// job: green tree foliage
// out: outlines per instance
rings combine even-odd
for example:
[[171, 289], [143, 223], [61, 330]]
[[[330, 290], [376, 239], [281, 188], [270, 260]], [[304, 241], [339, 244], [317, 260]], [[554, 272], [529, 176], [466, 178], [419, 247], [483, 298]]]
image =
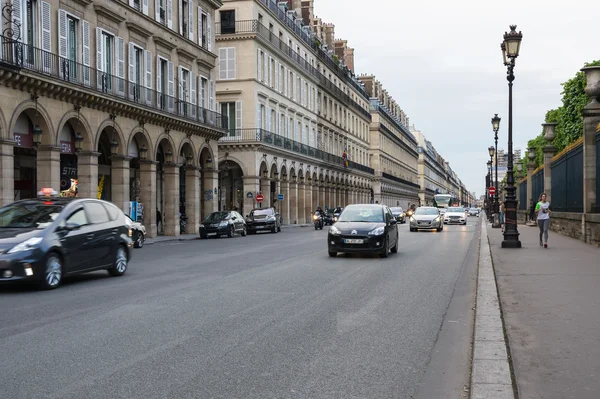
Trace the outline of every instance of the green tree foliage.
[[[559, 108], [550, 110], [546, 113], [545, 120], [546, 123], [558, 123], [556, 130], [556, 137], [553, 143], [559, 152], [581, 137], [583, 132], [583, 119], [581, 115], [582, 109], [589, 103], [590, 99], [585, 93], [584, 90], [586, 84], [585, 73], [580, 71], [573, 78], [561, 84], [563, 88], [562, 95], [562, 104]], [[535, 148], [536, 156], [534, 161], [537, 167], [543, 163], [543, 148], [547, 143], [543, 136], [543, 132], [536, 137], [528, 141], [528, 148]], [[600, 59], [586, 64], [584, 66], [600, 66]]]

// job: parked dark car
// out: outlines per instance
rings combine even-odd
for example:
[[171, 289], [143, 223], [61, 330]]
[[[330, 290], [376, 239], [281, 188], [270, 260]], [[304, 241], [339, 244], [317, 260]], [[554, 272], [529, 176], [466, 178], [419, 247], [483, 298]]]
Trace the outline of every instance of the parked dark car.
[[103, 269], [107, 269], [111, 276], [121, 276], [126, 272], [131, 255], [132, 237], [131, 221], [121, 210], [111, 203], [94, 199], [60, 198], [53, 189], [44, 189], [38, 199], [21, 200], [0, 208], [0, 282], [11, 281], [36, 281], [45, 289], [57, 288], [63, 281], [65, 276]]
[[333, 222], [336, 223], [339, 217], [343, 211], [344, 208], [340, 207], [336, 207], [333, 211]]
[[345, 253], [376, 253], [385, 258], [389, 256], [390, 251], [396, 254], [399, 243], [397, 222], [388, 206], [377, 204], [354, 204], [346, 207], [335, 224], [329, 230], [327, 239], [329, 256], [334, 257], [340, 252]]
[[132, 234], [132, 238], [135, 248], [142, 248], [145, 242], [146, 234], [146, 230], [145, 226], [141, 223], [133, 220], [127, 215], [125, 216], [130, 220], [131, 224]]
[[272, 207], [270, 208], [258, 208], [254, 209], [247, 215], [246, 220], [248, 234], [254, 234], [260, 231], [270, 231], [273, 233], [281, 232], [281, 226], [283, 221], [281, 215]]
[[390, 209], [393, 215], [396, 219], [398, 223], [404, 224], [406, 221], [406, 213], [404, 212], [402, 207], [392, 207]]
[[247, 228], [245, 220], [238, 212], [232, 211], [222, 211], [220, 212], [213, 212], [202, 222], [199, 228], [199, 232], [200, 238], [205, 239], [209, 237], [218, 237], [222, 235], [226, 235], [231, 238], [238, 232], [242, 236], [246, 236], [247, 232]]

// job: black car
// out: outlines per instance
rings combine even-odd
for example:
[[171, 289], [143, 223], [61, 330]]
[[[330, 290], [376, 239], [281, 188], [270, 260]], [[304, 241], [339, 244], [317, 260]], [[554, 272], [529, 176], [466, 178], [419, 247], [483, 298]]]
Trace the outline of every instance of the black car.
[[131, 255], [132, 240], [131, 222], [119, 208], [109, 202], [93, 199], [60, 198], [54, 190], [46, 190], [36, 199], [21, 200], [4, 207], [0, 208], [0, 282], [13, 281], [36, 281], [45, 289], [57, 288], [62, 282], [65, 276], [98, 270], [105, 269], [113, 276], [121, 276], [126, 272]]
[[226, 235], [231, 238], [237, 233], [241, 233], [241, 236], [246, 236], [247, 232], [246, 222], [245, 222], [243, 217], [237, 212], [233, 211], [212, 212], [201, 224], [199, 228], [199, 232], [200, 238], [205, 239], [212, 236], [217, 237], [222, 235]]
[[343, 209], [342, 207], [338, 207], [333, 210], [333, 222], [336, 223], [339, 217], [343, 211]]
[[404, 212], [402, 207], [392, 207], [390, 209], [394, 217], [396, 218], [397, 222], [402, 224], [406, 223], [406, 213]]
[[334, 257], [340, 252], [345, 253], [377, 253], [386, 259], [390, 252], [394, 253], [398, 252], [398, 228], [396, 220], [387, 206], [378, 204], [358, 204], [347, 206], [342, 213], [337, 221], [329, 230], [327, 241], [329, 256]]
[[251, 211], [249, 215], [247, 215], [246, 220], [248, 234], [254, 234], [260, 231], [269, 231], [273, 233], [281, 232], [282, 219], [281, 215], [276, 212], [275, 208], [256, 208]]

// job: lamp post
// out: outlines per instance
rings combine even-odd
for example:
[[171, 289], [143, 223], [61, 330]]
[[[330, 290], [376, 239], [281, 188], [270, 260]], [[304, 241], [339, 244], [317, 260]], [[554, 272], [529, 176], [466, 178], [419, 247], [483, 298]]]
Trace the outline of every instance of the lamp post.
[[491, 120], [494, 133], [495, 147], [495, 186], [497, 190], [495, 196], [495, 201], [496, 213], [499, 213], [499, 209], [498, 194], [499, 196], [498, 187], [498, 133], [501, 119], [496, 113]]
[[488, 189], [488, 208], [487, 206], [488, 214], [488, 219], [491, 223], [492, 221], [492, 197], [490, 193], [489, 195], [489, 188], [493, 185], [492, 164], [491, 160], [487, 162], [489, 180]]
[[515, 78], [514, 73], [515, 61], [519, 54], [521, 42], [523, 37], [522, 33], [516, 31], [517, 25], [510, 25], [510, 32], [504, 34], [504, 41], [501, 45], [504, 63], [507, 68], [507, 77], [509, 89], [508, 146], [507, 183], [505, 201], [505, 220], [504, 239], [502, 242], [502, 248], [521, 248], [521, 244], [517, 227], [517, 212], [516, 210], [518, 202], [516, 198], [516, 191], [513, 168], [513, 152], [512, 109], [512, 90], [513, 82]]
[[496, 154], [496, 174], [494, 179], [494, 173], [492, 168], [491, 171], [491, 181], [490, 185], [495, 187], [496, 191], [492, 197], [492, 211], [491, 222], [493, 223], [492, 227], [496, 228], [500, 227], [499, 219], [497, 222], [494, 215], [498, 214], [499, 210], [497, 204], [498, 206], [498, 193], [499, 187], [498, 189], [497, 168], [497, 158], [496, 151], [493, 145], [488, 148], [488, 152], [490, 156], [490, 161], [494, 166], [494, 158]]

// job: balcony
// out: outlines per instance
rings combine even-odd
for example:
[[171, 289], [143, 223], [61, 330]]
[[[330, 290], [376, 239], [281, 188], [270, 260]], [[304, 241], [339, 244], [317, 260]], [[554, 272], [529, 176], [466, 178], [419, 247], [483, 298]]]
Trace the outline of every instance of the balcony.
[[411, 186], [411, 187], [420, 188], [420, 185], [406, 180], [390, 174], [384, 172], [383, 174], [382, 172], [382, 177], [393, 181]]
[[[304, 155], [313, 159], [332, 164], [341, 167], [345, 166], [341, 156], [328, 153], [313, 147], [297, 142], [293, 140], [267, 131], [259, 128], [251, 129], [238, 129], [229, 131], [230, 135], [221, 138], [218, 142], [223, 144], [232, 143], [260, 143], [267, 146], [277, 148]], [[353, 169], [374, 175], [374, 169], [351, 161], [348, 161], [348, 169]]]
[[407, 138], [415, 144], [418, 144], [415, 138], [406, 126], [400, 122], [400, 120], [396, 117], [389, 111], [387, 107], [383, 106], [377, 99], [371, 99], [370, 109], [375, 112], [378, 112], [383, 114], [402, 131]]
[[110, 98], [123, 101], [136, 107], [143, 108], [157, 114], [166, 114], [196, 124], [218, 130], [220, 134], [225, 133], [228, 125], [227, 117], [213, 111], [208, 110], [148, 88], [143, 85], [115, 76], [29, 45], [14, 41], [4, 36], [0, 36], [0, 69], [12, 69], [20, 72], [24, 70], [55, 79], [57, 84], [64, 83], [78, 87], [83, 91], [94, 92]]
[[278, 49], [281, 53], [289, 58], [296, 64], [319, 82], [320, 86], [324, 88], [339, 99], [343, 103], [349, 104], [356, 111], [370, 120], [371, 118], [370, 112], [362, 107], [325, 77], [319, 70], [315, 68], [285, 43], [280, 40], [275, 34], [257, 20], [244, 20], [240, 21], [235, 21], [235, 26], [231, 25], [222, 25], [222, 23], [216, 23], [215, 28], [216, 36], [235, 34], [256, 34], [262, 40]]

